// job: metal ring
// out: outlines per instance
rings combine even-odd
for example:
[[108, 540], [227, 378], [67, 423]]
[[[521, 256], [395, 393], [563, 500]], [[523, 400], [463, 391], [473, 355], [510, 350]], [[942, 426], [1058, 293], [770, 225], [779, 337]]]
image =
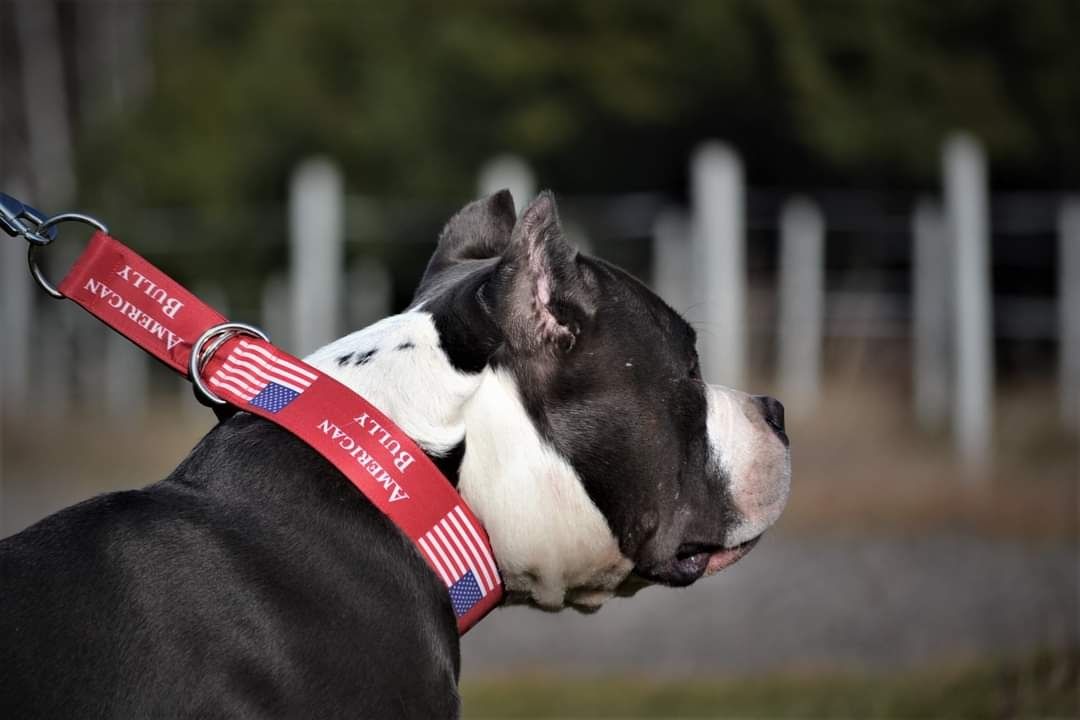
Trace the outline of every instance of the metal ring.
[[[212, 392], [203, 381], [201, 375], [206, 364], [217, 350], [228, 340], [237, 335], [250, 335], [269, 342], [269, 336], [260, 329], [247, 323], [235, 322], [225, 322], [208, 329], [198, 338], [192, 347], [188, 365], [188, 373], [193, 385], [193, 391], [196, 398], [200, 403], [209, 407], [222, 406], [229, 403]], [[214, 342], [207, 347], [203, 347], [213, 338]]]
[[[74, 221], [88, 224], [105, 233], [109, 233], [107, 227], [97, 219], [84, 214], [71, 212], [57, 215], [47, 219], [36, 228], [34, 232], [40, 236], [45, 237], [44, 233], [52, 226], [67, 221]], [[31, 275], [41, 288], [54, 298], [61, 299], [65, 297], [44, 275], [37, 262], [35, 255], [37, 248], [45, 246], [31, 241], [29, 245], [27, 258]]]

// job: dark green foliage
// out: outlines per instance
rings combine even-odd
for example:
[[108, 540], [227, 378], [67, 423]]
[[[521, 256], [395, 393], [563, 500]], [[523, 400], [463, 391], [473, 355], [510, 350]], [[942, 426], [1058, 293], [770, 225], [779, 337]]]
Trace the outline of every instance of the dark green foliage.
[[343, 161], [353, 190], [458, 200], [470, 194], [478, 164], [495, 152], [513, 148], [539, 165], [544, 182], [566, 190], [679, 189], [684, 183], [686, 152], [704, 137], [724, 137], [744, 149], [752, 179], [781, 184], [842, 177], [925, 183], [935, 177], [939, 139], [952, 128], [966, 127], [987, 141], [996, 164], [1021, 183], [1054, 186], [1076, 177], [1080, 143], [1080, 45], [1072, 34], [1080, 24], [1080, 5], [1064, 0], [968, 2], [739, 0], [663, 3], [649, 2], [456, 3], [292, 2], [157, 4], [153, 15], [155, 88], [142, 110], [121, 118], [95, 142], [97, 153], [113, 157], [113, 170], [98, 190], [141, 194], [147, 203], [275, 202], [283, 197], [286, 174], [299, 157], [320, 151]]
[[[1080, 183], [1080, 4], [1071, 0], [743, 0], [400, 3], [288, 0], [256, 2], [154, 3], [152, 12], [153, 88], [140, 108], [106, 122], [82, 143], [83, 204], [124, 227], [123, 209], [137, 207], [196, 207], [200, 236], [220, 245], [239, 238], [278, 247], [285, 228], [239, 217], [235, 209], [281, 208], [290, 171], [302, 157], [326, 153], [342, 162], [351, 192], [451, 208], [473, 196], [479, 164], [498, 152], [520, 152], [537, 168], [540, 184], [567, 193], [657, 190], [678, 196], [685, 191], [689, 151], [705, 138], [723, 138], [741, 149], [751, 184], [800, 188], [834, 185], [936, 189], [940, 142], [950, 130], [965, 127], [987, 142], [995, 187], [1068, 188]], [[281, 263], [277, 249], [262, 259], [258, 274]]]

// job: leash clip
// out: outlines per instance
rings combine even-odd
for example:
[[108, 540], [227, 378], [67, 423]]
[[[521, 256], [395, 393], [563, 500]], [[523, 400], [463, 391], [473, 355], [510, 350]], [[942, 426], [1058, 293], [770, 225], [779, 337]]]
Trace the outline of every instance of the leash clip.
[[[10, 236], [23, 238], [32, 245], [43, 246], [48, 244], [54, 240], [58, 230], [53, 226], [42, 227], [46, 221], [46, 216], [38, 210], [5, 193], [0, 193], [0, 227]], [[29, 221], [33, 227], [28, 226], [25, 221]]]
[[108, 233], [107, 227], [97, 219], [81, 213], [68, 212], [50, 217], [29, 205], [6, 193], [0, 193], [0, 226], [8, 235], [25, 239], [28, 243], [28, 267], [33, 278], [52, 298], [63, 299], [64, 295], [46, 278], [37, 261], [36, 250], [53, 242], [58, 232], [56, 225], [62, 222], [74, 221], [89, 224], [104, 233]]
[[228, 403], [211, 391], [202, 378], [202, 373], [210, 359], [221, 346], [230, 339], [238, 335], [249, 335], [269, 342], [269, 337], [264, 331], [250, 324], [239, 322], [226, 322], [214, 326], [205, 331], [193, 344], [188, 365], [188, 373], [193, 385], [193, 392], [197, 401], [201, 404], [214, 410], [215, 414], [221, 419], [231, 414], [228, 410]]
[[[97, 219], [81, 213], [68, 212], [53, 216], [38, 225], [37, 232], [38, 234], [51, 232], [54, 237], [58, 228], [54, 227], [59, 223], [73, 221], [87, 224], [104, 233], [108, 233], [107, 227]], [[52, 297], [56, 299], [62, 299], [66, 297], [46, 278], [37, 261], [36, 250], [51, 241], [51, 237], [47, 242], [39, 244], [30, 239], [28, 249], [28, 264], [32, 276], [42, 289]]]

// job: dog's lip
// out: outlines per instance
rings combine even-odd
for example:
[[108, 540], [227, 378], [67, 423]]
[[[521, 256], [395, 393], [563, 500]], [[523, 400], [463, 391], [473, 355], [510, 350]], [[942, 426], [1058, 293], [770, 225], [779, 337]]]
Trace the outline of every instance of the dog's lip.
[[700, 576], [710, 576], [732, 565], [747, 554], [759, 540], [761, 536], [759, 535], [751, 539], [732, 547], [712, 546], [683, 546], [676, 555], [680, 562], [689, 562], [695, 566], [702, 566]]
[[688, 585], [705, 576], [712, 575], [732, 565], [747, 554], [760, 539], [760, 535], [738, 545], [730, 547], [696, 543], [683, 544], [674, 557], [649, 567], [637, 567], [633, 573], [639, 577], [650, 582], [674, 586]]
[[732, 565], [750, 552], [760, 539], [761, 535], [755, 537], [731, 548], [722, 548], [710, 554], [703, 576], [710, 576]]

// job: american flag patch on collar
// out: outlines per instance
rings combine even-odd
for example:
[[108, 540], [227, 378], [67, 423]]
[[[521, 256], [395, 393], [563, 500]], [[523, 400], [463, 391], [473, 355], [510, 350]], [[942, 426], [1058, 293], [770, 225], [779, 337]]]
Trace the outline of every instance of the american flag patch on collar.
[[308, 370], [284, 359], [263, 347], [242, 340], [231, 351], [222, 365], [209, 379], [211, 385], [224, 390], [254, 406], [264, 409], [272, 413], [277, 413], [298, 397], [313, 383], [317, 376]]
[[456, 506], [442, 518], [425, 534], [418, 541], [421, 550], [449, 589], [451, 601], [456, 616], [463, 616], [501, 583], [495, 563], [487, 547], [460, 506]]

